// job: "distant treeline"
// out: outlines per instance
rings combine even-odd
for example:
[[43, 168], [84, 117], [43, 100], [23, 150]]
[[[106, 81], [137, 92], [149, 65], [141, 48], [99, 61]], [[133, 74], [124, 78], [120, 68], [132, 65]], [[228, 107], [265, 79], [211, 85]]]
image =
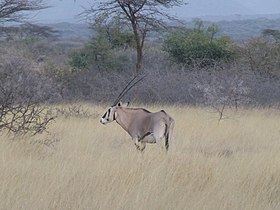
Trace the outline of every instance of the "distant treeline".
[[[211, 21], [203, 21], [206, 26], [213, 24], [216, 24], [220, 29], [219, 35], [225, 35], [230, 36], [233, 40], [245, 40], [250, 38], [257, 37], [261, 35], [263, 30], [270, 28], [271, 29], [275, 29], [280, 30], [280, 18], [271, 19], [267, 18], [254, 18], [250, 19], [225, 21], [219, 21], [215, 22]], [[90, 27], [85, 24], [60, 23], [55, 24], [46, 24], [55, 30], [60, 32], [61, 36], [65, 38], [78, 37], [85, 39], [87, 39], [92, 36], [93, 30], [88, 28]], [[188, 27], [193, 27], [196, 21], [196, 19], [192, 21], [186, 21], [185, 26]]]

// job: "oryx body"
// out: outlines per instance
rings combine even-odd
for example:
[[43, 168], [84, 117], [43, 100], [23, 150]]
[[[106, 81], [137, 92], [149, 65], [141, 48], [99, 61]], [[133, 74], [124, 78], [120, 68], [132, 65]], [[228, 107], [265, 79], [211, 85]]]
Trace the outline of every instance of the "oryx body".
[[101, 124], [106, 124], [115, 120], [132, 138], [137, 148], [141, 151], [145, 150], [146, 143], [161, 143], [161, 139], [165, 139], [165, 147], [167, 151], [168, 149], [172, 135], [174, 124], [173, 118], [169, 116], [166, 112], [162, 110], [158, 112], [153, 113], [145, 109], [141, 108], [128, 108], [124, 105], [122, 103], [118, 103], [118, 104], [109, 108], [108, 110], [100, 120]]

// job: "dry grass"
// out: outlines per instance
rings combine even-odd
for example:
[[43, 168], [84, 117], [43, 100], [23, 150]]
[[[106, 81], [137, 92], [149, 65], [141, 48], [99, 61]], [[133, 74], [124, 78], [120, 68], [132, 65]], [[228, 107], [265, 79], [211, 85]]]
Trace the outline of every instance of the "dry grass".
[[[218, 115], [201, 108], [175, 107], [164, 107], [175, 118], [176, 122], [171, 150], [167, 155], [156, 145], [148, 145], [144, 155], [137, 153], [132, 142], [127, 134], [115, 123], [104, 126], [99, 123], [98, 119], [60, 118], [51, 126], [51, 133], [60, 141], [48, 146], [41, 144], [31, 144], [35, 139], [29, 139], [13, 141], [7, 140], [5, 136], [0, 137], [0, 209], [121, 209], [280, 209], [280, 111], [274, 110], [242, 110], [236, 113], [228, 113], [229, 118], [217, 123]], [[104, 107], [90, 107], [99, 114], [103, 114]], [[149, 108], [153, 110], [159, 109], [154, 106]], [[51, 137], [43, 136], [42, 140]]]

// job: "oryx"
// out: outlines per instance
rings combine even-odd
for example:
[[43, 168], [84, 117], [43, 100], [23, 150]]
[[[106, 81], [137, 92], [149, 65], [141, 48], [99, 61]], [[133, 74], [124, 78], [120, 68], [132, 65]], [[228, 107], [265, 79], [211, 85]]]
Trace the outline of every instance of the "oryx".
[[[128, 103], [123, 103], [119, 102], [120, 98], [140, 80], [139, 79], [136, 83], [125, 91], [123, 90], [118, 98], [116, 103], [107, 110], [100, 120], [101, 124], [106, 124], [115, 121], [131, 136], [137, 149], [141, 151], [145, 150], [146, 143], [161, 143], [161, 139], [165, 139], [165, 147], [167, 152], [171, 139], [174, 126], [174, 119], [171, 117], [163, 110], [153, 113], [143, 108], [128, 108]], [[153, 138], [144, 138], [149, 136]], [[129, 86], [127, 84], [126, 88]]]

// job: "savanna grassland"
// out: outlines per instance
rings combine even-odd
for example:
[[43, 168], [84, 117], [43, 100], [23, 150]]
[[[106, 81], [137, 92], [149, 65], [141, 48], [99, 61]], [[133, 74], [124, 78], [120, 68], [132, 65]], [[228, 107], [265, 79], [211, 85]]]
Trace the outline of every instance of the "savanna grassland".
[[129, 137], [115, 122], [104, 126], [99, 123], [99, 118], [105, 110], [105, 106], [82, 105], [94, 114], [90, 117], [66, 117], [60, 116], [50, 127], [49, 134], [22, 139], [9, 140], [4, 134], [0, 138], [0, 209], [141, 209], [280, 209], [280, 111], [272, 109], [240, 109], [236, 112], [232, 110], [227, 110], [224, 119], [218, 122], [218, 114], [207, 108], [198, 108], [174, 106], [146, 106], [153, 111], [164, 108], [176, 121], [173, 141], [167, 155], [158, 145], [147, 145], [144, 154], [138, 153]]
[[[60, 23], [55, 29], [51, 25], [32, 24], [33, 17], [25, 16], [25, 11], [37, 11], [46, 8], [42, 0], [28, 0], [22, 1], [0, 0], [0, 210], [99, 209], [160, 209], [235, 209], [280, 209], [280, 59], [280, 32], [278, 23], [260, 18], [237, 23], [223, 22], [221, 30], [217, 24], [196, 20], [190, 25], [169, 16], [161, 6], [168, 8], [184, 2], [180, 0], [164, 1], [118, 1], [91, 1], [96, 7], [84, 8], [84, 20], [90, 25], [89, 35], [83, 36], [83, 29], [75, 24]], [[154, 111], [163, 109], [175, 119], [174, 136], [167, 154], [160, 145], [147, 145], [144, 153], [139, 153], [128, 135], [115, 122], [104, 126], [98, 122], [108, 106], [118, 96], [122, 99], [144, 104], [147, 109]], [[129, 13], [123, 11], [127, 4]], [[227, 33], [229, 27], [234, 33]], [[137, 89], [130, 89], [137, 84]]]

